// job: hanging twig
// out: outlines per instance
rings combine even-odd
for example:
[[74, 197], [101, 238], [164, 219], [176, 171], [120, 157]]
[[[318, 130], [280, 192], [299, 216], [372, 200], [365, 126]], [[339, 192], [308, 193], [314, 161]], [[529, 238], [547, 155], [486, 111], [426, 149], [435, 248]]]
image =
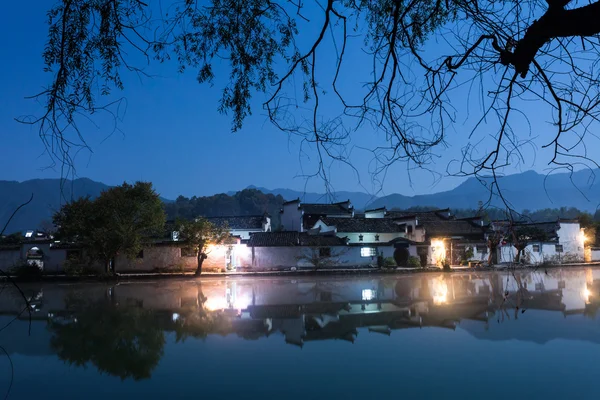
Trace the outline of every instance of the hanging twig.
[[16, 208], [11, 215], [1, 231], [0, 232], [0, 236], [3, 235], [6, 229], [13, 218], [20, 209], [25, 206], [29, 204], [33, 200], [34, 194], [35, 193], [32, 193], [30, 198], [27, 202], [23, 203]]

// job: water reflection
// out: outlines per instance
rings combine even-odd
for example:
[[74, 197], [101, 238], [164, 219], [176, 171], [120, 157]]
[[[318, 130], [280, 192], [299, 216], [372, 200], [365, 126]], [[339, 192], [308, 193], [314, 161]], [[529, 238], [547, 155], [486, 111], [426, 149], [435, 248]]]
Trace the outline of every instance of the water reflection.
[[[303, 347], [317, 341], [336, 340], [356, 343], [361, 329], [374, 334], [392, 335], [397, 330], [426, 328], [463, 329], [478, 339], [493, 340], [519, 339], [543, 342], [559, 337], [600, 342], [597, 330], [569, 329], [573, 314], [595, 319], [600, 305], [600, 270], [575, 269], [571, 270], [552, 270], [547, 273], [513, 273], [424, 274], [409, 276], [303, 278], [217, 279], [122, 283], [115, 285], [96, 284], [56, 285], [24, 285], [22, 289], [32, 304], [34, 325], [45, 324], [44, 334], [35, 338], [29, 338], [21, 325], [0, 337], [9, 354], [54, 354], [70, 365], [79, 366], [93, 365], [98, 371], [125, 379], [148, 379], [164, 354], [167, 335], [172, 334], [178, 343], [191, 338], [206, 338], [212, 335], [232, 335], [249, 340], [278, 336], [291, 345]], [[24, 321], [28, 319], [22, 298], [8, 286], [1, 293], [0, 312]], [[547, 311], [566, 317], [554, 320], [550, 329], [539, 324], [536, 312]], [[518, 322], [515, 329], [490, 327], [509, 322]], [[527, 325], [527, 318], [534, 324]]]

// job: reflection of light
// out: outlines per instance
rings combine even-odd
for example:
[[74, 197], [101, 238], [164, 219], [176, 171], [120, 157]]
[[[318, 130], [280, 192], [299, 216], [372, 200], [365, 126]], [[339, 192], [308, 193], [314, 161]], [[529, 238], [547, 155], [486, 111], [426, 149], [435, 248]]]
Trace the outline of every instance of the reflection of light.
[[446, 282], [439, 278], [433, 280], [433, 291], [432, 289], [433, 297], [433, 301], [435, 305], [440, 305], [446, 303], [447, 299], [448, 292], [448, 288]]
[[210, 311], [222, 310], [227, 308], [227, 302], [225, 297], [218, 297], [212, 296], [208, 298], [204, 304], [204, 308], [205, 308]]
[[251, 298], [248, 296], [238, 296], [233, 303], [233, 308], [237, 310], [244, 310], [248, 308], [248, 307], [251, 303]]
[[431, 245], [433, 254], [433, 260], [436, 265], [443, 264], [445, 260], [446, 256], [446, 252], [445, 245], [444, 241], [440, 239], [434, 239], [431, 241]]
[[180, 315], [177, 313], [173, 313], [172, 316], [172, 321], [175, 322], [180, 318]]
[[590, 300], [588, 299], [590, 298], [592, 294], [589, 289], [585, 288], [582, 291], [582, 296], [585, 302], [585, 303], [589, 303]]
[[375, 297], [375, 291], [371, 289], [365, 289], [363, 290], [362, 291], [362, 300], [365, 301], [369, 301], [374, 299]]

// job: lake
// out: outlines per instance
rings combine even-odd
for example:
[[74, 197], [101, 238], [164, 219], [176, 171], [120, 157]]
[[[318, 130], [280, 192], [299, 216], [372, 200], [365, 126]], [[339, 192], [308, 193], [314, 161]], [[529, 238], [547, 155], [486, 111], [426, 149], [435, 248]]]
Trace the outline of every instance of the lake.
[[543, 398], [598, 399], [597, 379], [600, 373], [600, 269], [573, 268], [522, 272], [427, 273], [410, 275], [299, 277], [247, 277], [183, 279], [140, 282], [60, 284], [53, 283], [21, 284], [21, 288], [31, 303], [31, 321], [22, 296], [7, 283], [0, 290], [0, 400], [9, 391], [10, 399], [57, 398], [191, 398], [228, 399], [415, 398], [490, 399]]

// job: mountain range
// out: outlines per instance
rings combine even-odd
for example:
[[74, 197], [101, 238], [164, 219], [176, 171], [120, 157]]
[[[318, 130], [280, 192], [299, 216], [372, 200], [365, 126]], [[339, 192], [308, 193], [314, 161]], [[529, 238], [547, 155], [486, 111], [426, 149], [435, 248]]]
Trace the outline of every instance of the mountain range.
[[[600, 170], [584, 170], [571, 173], [559, 173], [544, 175], [532, 171], [504, 176], [497, 180], [504, 196], [516, 210], [537, 210], [547, 208], [574, 207], [593, 213], [600, 204], [600, 178]], [[17, 206], [29, 199], [33, 192], [34, 197], [31, 203], [18, 212], [7, 228], [6, 233], [38, 228], [46, 221], [50, 221], [52, 214], [67, 200], [89, 195], [94, 198], [110, 186], [85, 178], [63, 181], [61, 196], [61, 181], [57, 179], [35, 179], [22, 182], [10, 181], [0, 181], [0, 230]], [[280, 195], [287, 200], [299, 198], [305, 202], [321, 202], [350, 200], [357, 209], [387, 207], [404, 209], [416, 206], [429, 206], [456, 209], [477, 208], [480, 201], [486, 203], [490, 197], [490, 178], [481, 179], [469, 178], [452, 190], [424, 195], [409, 196], [398, 194], [376, 197], [362, 192], [340, 191], [329, 196], [317, 193], [305, 193], [288, 189], [269, 189], [251, 186], [250, 189], [256, 189], [266, 194]], [[501, 200], [494, 189], [490, 202], [491, 206], [503, 207]], [[237, 192], [228, 192], [229, 197]], [[166, 203], [171, 200], [163, 199]]]

